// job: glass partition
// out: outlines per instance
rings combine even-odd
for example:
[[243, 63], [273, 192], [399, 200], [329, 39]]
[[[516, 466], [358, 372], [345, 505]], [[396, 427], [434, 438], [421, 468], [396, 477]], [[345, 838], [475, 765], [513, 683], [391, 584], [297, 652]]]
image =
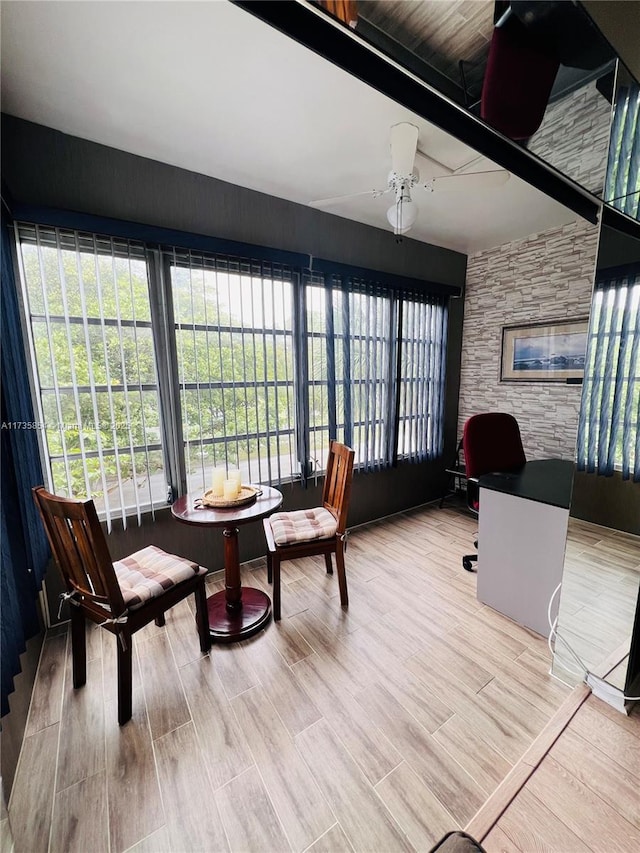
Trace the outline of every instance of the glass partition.
[[577, 463], [555, 642], [554, 674], [571, 684], [582, 681], [587, 670], [601, 676], [628, 695], [638, 667], [636, 662], [629, 668], [630, 642], [637, 617], [640, 585], [640, 462], [638, 458], [638, 409], [640, 394], [640, 240], [605, 226], [601, 227], [577, 449]]
[[[390, 0], [359, 0], [349, 22], [356, 33], [451, 100], [475, 115], [500, 133], [605, 202], [637, 220], [640, 203], [640, 123], [638, 119], [639, 86], [582, 5], [565, 2], [537, 2], [533, 0], [476, 0], [418, 0], [409, 4]], [[610, 161], [610, 184], [604, 181], [606, 161]], [[614, 130], [609, 144], [612, 116]]]

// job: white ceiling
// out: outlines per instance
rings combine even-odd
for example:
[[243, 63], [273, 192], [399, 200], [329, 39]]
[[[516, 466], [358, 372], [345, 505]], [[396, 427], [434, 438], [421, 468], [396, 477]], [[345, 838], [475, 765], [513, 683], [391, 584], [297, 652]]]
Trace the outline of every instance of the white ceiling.
[[[420, 128], [419, 147], [453, 169], [478, 157], [471, 149], [225, 0], [202, 2], [92, 2], [24, 2], [2, 2], [2, 111], [86, 139], [300, 203], [385, 186], [389, 169], [389, 128], [398, 121], [411, 121]], [[439, 194], [413, 190], [421, 214], [409, 237], [469, 253], [575, 220], [576, 215], [513, 176], [502, 188]], [[328, 208], [328, 212], [388, 230], [385, 213], [390, 203], [389, 197], [374, 199], [366, 196]], [[423, 180], [438, 174], [437, 166], [418, 160]], [[472, 170], [498, 168], [483, 158]]]

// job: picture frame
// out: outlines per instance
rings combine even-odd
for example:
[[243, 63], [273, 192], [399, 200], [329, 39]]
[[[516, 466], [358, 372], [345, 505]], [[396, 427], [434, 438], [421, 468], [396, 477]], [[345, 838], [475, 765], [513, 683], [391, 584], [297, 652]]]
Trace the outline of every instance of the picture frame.
[[584, 371], [588, 326], [588, 317], [569, 320], [559, 320], [515, 326], [506, 326], [502, 328], [502, 340], [500, 378], [500, 382], [581, 382]]

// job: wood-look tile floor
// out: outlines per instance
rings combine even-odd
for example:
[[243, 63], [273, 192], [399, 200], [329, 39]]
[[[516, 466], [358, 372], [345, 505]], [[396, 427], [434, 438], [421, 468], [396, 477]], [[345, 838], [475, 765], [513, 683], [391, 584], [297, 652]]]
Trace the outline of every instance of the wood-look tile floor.
[[[621, 646], [628, 652], [640, 585], [640, 537], [570, 518], [558, 620], [558, 631], [590, 671], [598, 672], [600, 665], [616, 651], [622, 660]], [[579, 666], [569, 650], [561, 642], [557, 642], [554, 673], [573, 684], [580, 681]], [[620, 688], [624, 687], [627, 658], [607, 679]]]
[[[88, 629], [87, 685], [78, 691], [71, 687], [70, 644], [66, 629], [51, 632], [46, 639], [9, 811], [17, 853], [212, 851], [425, 851], [448, 830], [464, 826], [514, 765], [570, 691], [548, 675], [550, 660], [545, 640], [480, 604], [475, 596], [476, 576], [462, 571], [461, 556], [471, 550], [476, 521], [453, 508], [429, 507], [357, 529], [351, 533], [346, 559], [350, 599], [348, 611], [340, 608], [336, 576], [326, 576], [322, 558], [283, 563], [282, 621], [242, 644], [214, 646], [208, 656], [200, 654], [192, 611], [186, 601], [168, 613], [165, 628], [150, 625], [134, 637], [133, 719], [121, 729], [117, 724], [115, 638], [99, 629]], [[264, 565], [254, 563], [243, 571], [243, 583], [268, 590]], [[219, 574], [208, 581], [212, 592], [222, 587]]]
[[640, 849], [640, 711], [636, 706], [628, 718], [591, 695], [579, 709], [529, 779], [482, 841], [487, 853], [523, 853], [553, 851], [561, 853], [631, 853]]

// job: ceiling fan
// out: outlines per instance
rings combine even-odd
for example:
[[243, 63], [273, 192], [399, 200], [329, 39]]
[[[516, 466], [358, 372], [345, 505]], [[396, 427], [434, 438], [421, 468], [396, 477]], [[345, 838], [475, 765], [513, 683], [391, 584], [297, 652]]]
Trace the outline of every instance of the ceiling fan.
[[[309, 205], [316, 208], [320, 208], [361, 196], [376, 198], [394, 192], [395, 201], [387, 211], [387, 218], [397, 237], [407, 233], [414, 224], [419, 210], [418, 205], [411, 199], [411, 191], [415, 186], [430, 192], [459, 190], [468, 191], [479, 189], [487, 189], [503, 185], [510, 177], [510, 172], [503, 170], [491, 171], [463, 172], [470, 164], [468, 163], [457, 169], [451, 169], [418, 149], [419, 128], [407, 121], [392, 125], [390, 142], [391, 156], [391, 170], [388, 176], [388, 183], [386, 189], [377, 189], [311, 201]], [[420, 155], [444, 170], [443, 174], [434, 176], [425, 182], [421, 182], [419, 173], [415, 166], [416, 154]]]

